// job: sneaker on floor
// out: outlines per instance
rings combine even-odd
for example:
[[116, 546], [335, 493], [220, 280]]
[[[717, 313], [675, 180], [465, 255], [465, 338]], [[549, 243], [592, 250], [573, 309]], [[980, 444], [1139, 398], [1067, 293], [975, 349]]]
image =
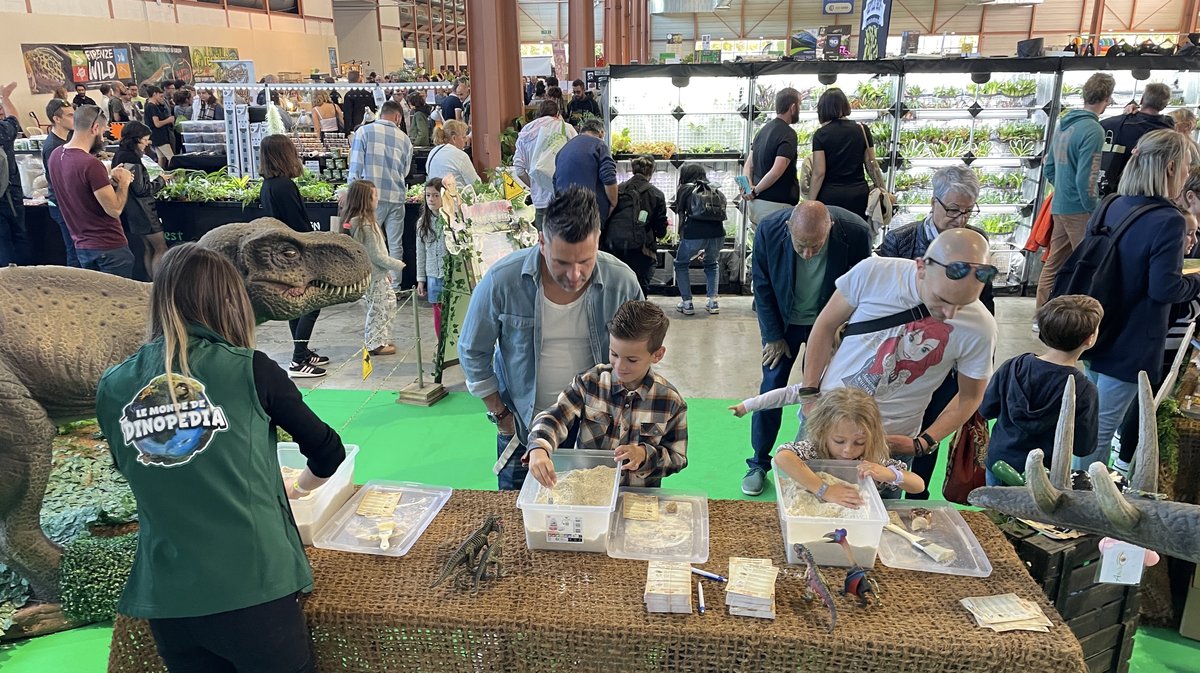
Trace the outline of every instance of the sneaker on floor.
[[711, 314], [715, 315], [720, 313], [719, 302], [715, 299], [709, 299], [706, 303], [705, 307], [707, 312]]
[[323, 356], [312, 350], [308, 350], [308, 358], [304, 361], [315, 366], [322, 367], [330, 363], [330, 358]]
[[308, 362], [293, 362], [289, 368], [288, 373], [289, 377], [294, 378], [314, 378], [321, 377], [326, 375], [326, 370]]
[[690, 316], [695, 314], [694, 306], [692, 301], [682, 301], [677, 305], [676, 310], [684, 315]]
[[744, 477], [741, 483], [741, 491], [746, 495], [754, 496], [761, 495], [764, 489], [766, 472], [759, 468], [751, 468]]

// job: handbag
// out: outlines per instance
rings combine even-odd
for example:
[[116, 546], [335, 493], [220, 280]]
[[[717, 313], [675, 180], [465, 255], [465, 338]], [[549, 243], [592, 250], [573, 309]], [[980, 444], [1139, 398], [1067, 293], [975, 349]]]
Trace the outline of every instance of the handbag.
[[[895, 198], [883, 188], [877, 186], [870, 188], [868, 196], [868, 204], [866, 214], [868, 224], [871, 228], [872, 234], [876, 234], [880, 231], [889, 226], [893, 218]], [[865, 144], [868, 140], [866, 126], [859, 124]]]
[[913, 322], [922, 320], [930, 316], [930, 312], [923, 302], [915, 306], [880, 318], [852, 323], [842, 323], [835, 332], [834, 341], [834, 349], [839, 348], [843, 340], [848, 337], [873, 333], [886, 330]]
[[960, 504], [968, 504], [968, 497], [971, 491], [985, 485], [985, 464], [989, 438], [988, 422], [977, 410], [971, 417], [955, 434], [950, 444], [950, 452], [947, 458], [946, 476], [942, 491], [944, 498], [948, 501]]
[[539, 130], [533, 152], [533, 158], [529, 173], [531, 180], [541, 187], [552, 190], [556, 156], [568, 140], [567, 129], [565, 122], [561, 122], [559, 127], [545, 126]]

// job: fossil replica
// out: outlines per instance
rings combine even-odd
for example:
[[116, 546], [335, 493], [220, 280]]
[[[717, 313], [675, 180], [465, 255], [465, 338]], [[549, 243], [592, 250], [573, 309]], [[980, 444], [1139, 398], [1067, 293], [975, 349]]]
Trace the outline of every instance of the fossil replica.
[[1075, 403], [1074, 378], [1068, 378], [1057, 428], [1049, 478], [1043, 467], [1043, 450], [1030, 451], [1026, 465], [1026, 487], [984, 487], [975, 489], [968, 497], [971, 504], [992, 509], [1008, 515], [1118, 539], [1188, 561], [1200, 562], [1200, 506], [1162, 500], [1156, 493], [1159, 468], [1159, 451], [1153, 394], [1146, 373], [1141, 371], [1139, 379], [1140, 436], [1128, 488], [1124, 494], [1119, 491], [1104, 464], [1096, 461], [1088, 469], [1093, 491], [1071, 490], [1070, 465], [1074, 435]]
[[[39, 516], [51, 466], [52, 443], [58, 424], [95, 417], [96, 385], [105, 370], [132, 355], [146, 340], [151, 285], [99, 272], [66, 267], [41, 266], [0, 268], [0, 393], [0, 536], [0, 556], [29, 581], [35, 599], [57, 602], [61, 549], [42, 534]], [[224, 254], [242, 273], [258, 322], [295, 318], [323, 307], [356, 300], [368, 286], [369, 266], [364, 249], [349, 236], [328, 232], [296, 233], [277, 220], [262, 217], [250, 223], [225, 225], [207, 233], [198, 244]]]
[[438, 576], [429, 588], [434, 588], [450, 577], [454, 578], [453, 583], [461, 589], [470, 588], [472, 594], [478, 593], [480, 580], [499, 578], [504, 575], [501, 557], [502, 551], [503, 526], [499, 518], [493, 515], [486, 518], [483, 524], [464, 540], [446, 562]]

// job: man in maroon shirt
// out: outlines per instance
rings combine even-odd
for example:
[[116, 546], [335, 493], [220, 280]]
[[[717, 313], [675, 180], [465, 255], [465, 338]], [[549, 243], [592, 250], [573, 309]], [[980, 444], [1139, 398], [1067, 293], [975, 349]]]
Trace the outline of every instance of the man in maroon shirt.
[[111, 173], [90, 153], [101, 144], [106, 121], [104, 113], [97, 106], [84, 106], [76, 110], [74, 120], [74, 134], [71, 140], [51, 153], [48, 168], [59, 208], [74, 242], [81, 267], [130, 278], [135, 261], [119, 219], [127, 199], [132, 173], [122, 166], [113, 167]]

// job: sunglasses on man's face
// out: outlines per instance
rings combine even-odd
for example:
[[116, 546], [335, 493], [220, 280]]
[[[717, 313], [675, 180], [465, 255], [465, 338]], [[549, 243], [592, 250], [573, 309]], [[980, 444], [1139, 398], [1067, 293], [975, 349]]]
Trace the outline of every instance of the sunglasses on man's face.
[[988, 284], [998, 275], [999, 271], [994, 265], [986, 264], [975, 264], [963, 261], [956, 261], [947, 264], [929, 257], [925, 258], [926, 263], [943, 267], [946, 277], [951, 280], [960, 280], [967, 277], [973, 269], [975, 278], [983, 284]]

